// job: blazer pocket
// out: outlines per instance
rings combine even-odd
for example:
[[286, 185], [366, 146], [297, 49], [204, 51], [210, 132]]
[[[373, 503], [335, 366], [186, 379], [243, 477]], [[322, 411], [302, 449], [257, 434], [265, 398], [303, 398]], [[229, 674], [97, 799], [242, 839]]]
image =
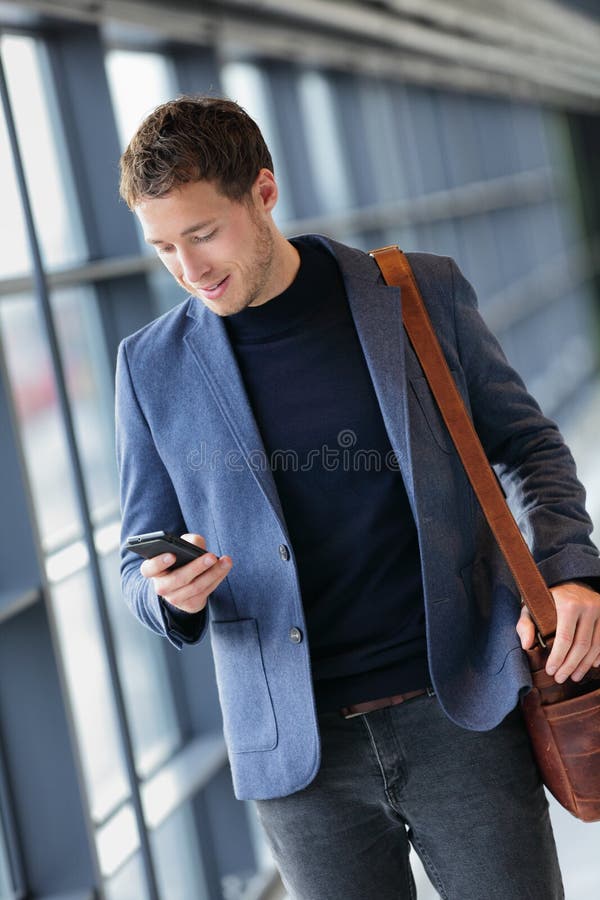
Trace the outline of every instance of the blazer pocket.
[[427, 379], [423, 376], [413, 376], [409, 378], [411, 386], [430, 431], [435, 441], [442, 450], [447, 453], [452, 453], [454, 446], [452, 440], [447, 430], [429, 386]]
[[231, 753], [239, 753], [272, 750], [277, 744], [277, 730], [274, 712], [265, 672], [256, 619], [228, 621], [212, 621], [211, 626], [212, 646], [223, 718], [225, 740]]
[[482, 557], [477, 557], [473, 563], [461, 569], [462, 580], [469, 602], [471, 634], [469, 651], [474, 664], [491, 674], [498, 674], [502, 669], [509, 654], [521, 646], [516, 630], [519, 606], [518, 599], [501, 577], [494, 577], [491, 563]]

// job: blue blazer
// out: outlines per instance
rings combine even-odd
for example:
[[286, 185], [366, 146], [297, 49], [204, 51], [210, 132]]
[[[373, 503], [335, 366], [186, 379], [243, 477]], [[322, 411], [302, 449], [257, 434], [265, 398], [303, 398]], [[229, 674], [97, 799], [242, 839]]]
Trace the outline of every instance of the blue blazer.
[[[117, 366], [117, 456], [121, 472], [122, 536], [156, 530], [200, 533], [214, 553], [231, 555], [234, 563], [229, 575], [210, 596], [204, 631], [210, 631], [226, 740], [237, 798], [273, 798], [299, 791], [313, 780], [320, 765], [320, 742], [311, 680], [310, 639], [305, 624], [294, 551], [261, 438], [222, 319], [192, 297], [121, 342]], [[400, 290], [384, 284], [375, 261], [363, 252], [315, 235], [337, 258], [345, 283], [349, 304], [389, 437], [400, 465], [419, 535], [431, 677], [440, 703], [451, 720], [468, 729], [487, 730], [497, 725], [532, 684], [515, 629], [520, 607], [518, 591], [494, 543], [402, 327]], [[414, 252], [409, 257], [447, 359], [487, 452], [547, 583], [600, 575], [598, 552], [590, 540], [591, 525], [572, 458], [554, 423], [544, 417], [478, 314], [475, 293], [451, 258]], [[122, 590], [128, 606], [143, 623], [181, 648], [181, 642], [170, 632], [151, 582], [139, 574], [140, 557], [122, 548]]]

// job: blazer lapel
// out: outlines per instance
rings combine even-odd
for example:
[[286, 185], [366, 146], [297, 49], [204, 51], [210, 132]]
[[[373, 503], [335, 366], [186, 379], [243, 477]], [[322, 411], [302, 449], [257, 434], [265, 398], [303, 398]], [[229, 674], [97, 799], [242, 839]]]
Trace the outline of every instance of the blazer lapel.
[[191, 300], [188, 315], [193, 323], [184, 337], [184, 341], [191, 351], [232, 434], [244, 461], [276, 515], [285, 534], [287, 530], [281, 505], [271, 470], [266, 464], [267, 456], [257, 423], [254, 417], [241, 374], [222, 319], [202, 305], [201, 300]]
[[402, 321], [400, 289], [386, 285], [374, 260], [366, 260], [364, 253], [320, 236], [312, 237], [326, 244], [337, 259], [344, 279], [350, 308], [392, 448], [395, 452], [414, 513], [414, 488], [410, 462], [405, 345], [406, 339]]

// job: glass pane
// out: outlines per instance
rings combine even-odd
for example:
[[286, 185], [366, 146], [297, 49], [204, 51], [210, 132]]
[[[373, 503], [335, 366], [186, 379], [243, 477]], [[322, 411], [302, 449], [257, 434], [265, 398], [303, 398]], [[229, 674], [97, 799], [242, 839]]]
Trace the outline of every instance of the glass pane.
[[395, 83], [390, 83], [389, 88], [392, 113], [392, 120], [394, 124], [394, 142], [400, 156], [403, 173], [405, 196], [409, 199], [425, 193], [424, 174], [421, 169], [420, 152], [424, 137], [417, 128], [413, 109], [419, 89], [412, 86], [406, 86]]
[[473, 114], [473, 120], [480, 147], [482, 165], [486, 179], [497, 178], [517, 172], [519, 168], [519, 164], [515, 133], [513, 127], [512, 108], [510, 103], [502, 99], [495, 99], [478, 97], [472, 99], [470, 104]]
[[324, 212], [333, 212], [343, 210], [353, 206], [353, 197], [344, 157], [341, 151], [340, 139], [336, 126], [336, 112], [330, 85], [325, 77], [319, 72], [312, 71], [301, 74], [299, 81], [299, 92], [304, 121], [304, 127], [318, 195], [321, 199]]
[[196, 826], [190, 804], [186, 804], [170, 817], [151, 834], [151, 840], [161, 897], [170, 900], [210, 900], [197, 841], [198, 837]]
[[458, 94], [449, 93], [440, 96], [437, 108], [440, 137], [445, 163], [445, 173], [448, 188], [454, 188], [482, 180], [484, 176], [482, 159], [474, 121], [473, 110], [469, 98]]
[[148, 894], [146, 887], [141, 854], [137, 853], [109, 880], [104, 883], [104, 895], [107, 900], [131, 900], [135, 898], [139, 900], [147, 900]]
[[0, 900], [4, 898], [9, 898], [13, 896], [10, 871], [8, 856], [1, 820], [0, 821]]
[[106, 351], [95, 293], [91, 288], [79, 287], [55, 292], [51, 298], [58, 333], [79, 450], [83, 465], [89, 502], [93, 519], [101, 518], [111, 511], [113, 515], [118, 508], [118, 484], [114, 448], [114, 409], [113, 376]]
[[370, 179], [369, 189], [372, 195], [371, 203], [390, 203], [407, 197], [407, 170], [403, 160], [403, 144], [396, 139], [395, 111], [392, 105], [387, 85], [372, 78], [361, 78], [358, 84], [357, 105], [354, 109], [344, 108], [344, 115], [360, 116], [361, 131], [364, 136], [371, 163], [368, 173], [362, 173], [362, 177]]
[[0, 114], [0, 152], [1, 192], [2, 200], [0, 204], [0, 232], [2, 236], [2, 242], [0, 254], [0, 278], [26, 274], [31, 265], [28, 245], [21, 205], [4, 118]]
[[283, 157], [275, 123], [270, 106], [270, 99], [267, 85], [263, 74], [259, 67], [250, 63], [232, 62], [224, 65], [221, 74], [221, 80], [227, 94], [233, 100], [241, 105], [259, 126], [272, 157], [276, 177], [280, 192], [274, 215], [275, 221], [279, 224], [293, 218], [293, 212], [291, 204], [291, 191], [287, 188], [286, 162]]
[[42, 253], [46, 265], [50, 267], [61, 266], [82, 260], [87, 254], [77, 205], [69, 172], [69, 165], [62, 134], [58, 131], [59, 116], [53, 110], [54, 104], [50, 89], [51, 78], [41, 43], [29, 37], [8, 34], [0, 41], [17, 131]]
[[97, 822], [101, 821], [130, 793], [121, 749], [117, 717], [112, 692], [110, 675], [100, 631], [100, 625], [93, 597], [91, 580], [88, 569], [84, 568], [51, 585], [50, 595], [60, 643], [63, 661], [93, 818]]
[[439, 96], [431, 90], [411, 86], [405, 90], [397, 92], [397, 101], [402, 112], [401, 122], [404, 130], [399, 137], [410, 159], [411, 169], [411, 185], [414, 196], [445, 190], [447, 186], [444, 156], [439, 127]]
[[188, 294], [179, 287], [171, 275], [161, 263], [160, 267], [154, 270], [147, 275], [156, 307], [156, 313], [159, 315], [169, 310], [186, 299]]
[[128, 802], [119, 807], [96, 831], [95, 836], [97, 856], [100, 870], [104, 878], [110, 879], [123, 867], [127, 865], [128, 860], [136, 854], [140, 848], [139, 832], [134, 809], [132, 803]]
[[[140, 123], [158, 105], [172, 98], [176, 92], [174, 75], [168, 59], [157, 53], [120, 50], [110, 50], [106, 53], [105, 60], [107, 76], [121, 146], [124, 150]], [[140, 248], [145, 255], [155, 255], [155, 250], [145, 243], [139, 221], [134, 217]]]
[[122, 598], [119, 574], [119, 552], [115, 551], [101, 558], [101, 563], [105, 587], [109, 603], [120, 673], [125, 696], [138, 773], [142, 778], [146, 777], [171, 755], [179, 745], [181, 736], [169, 687], [169, 679], [162, 641], [149, 630], [143, 627], [127, 608]]
[[525, 171], [546, 167], [549, 163], [548, 152], [544, 130], [543, 110], [533, 105], [521, 103], [514, 103], [511, 107], [511, 113], [513, 121], [513, 127], [519, 163], [519, 168]]
[[108, 50], [105, 59], [106, 69], [121, 146], [125, 148], [142, 120], [158, 105], [172, 98], [175, 93], [175, 81], [169, 61], [163, 56], [157, 53], [119, 50]]
[[543, 115], [543, 125], [549, 163], [554, 170], [555, 176], [561, 180], [557, 185], [557, 205], [563, 244], [567, 249], [581, 241], [582, 224], [580, 220], [580, 211], [571, 198], [577, 198], [579, 189], [576, 162], [573, 155], [573, 146], [569, 132], [568, 120], [566, 116], [553, 110], [544, 110]]
[[69, 463], [66, 439], [58, 404], [53, 369], [42, 324], [35, 301], [30, 297], [4, 298], [0, 304], [0, 336], [3, 343], [33, 499], [36, 507], [38, 525], [42, 539], [46, 545], [52, 545], [79, 531], [79, 519]]

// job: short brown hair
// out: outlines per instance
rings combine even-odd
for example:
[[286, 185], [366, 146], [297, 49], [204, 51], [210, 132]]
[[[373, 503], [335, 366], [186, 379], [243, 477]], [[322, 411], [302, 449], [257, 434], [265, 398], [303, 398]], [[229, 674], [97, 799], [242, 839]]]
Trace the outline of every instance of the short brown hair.
[[247, 196], [260, 170], [266, 168], [273, 172], [272, 158], [260, 130], [252, 118], [236, 103], [230, 100], [206, 96], [183, 96], [160, 105], [142, 122], [121, 158], [120, 194], [131, 210], [144, 198], [157, 198], [165, 195], [182, 184], [197, 181], [214, 181], [219, 191], [230, 199], [239, 201]]

